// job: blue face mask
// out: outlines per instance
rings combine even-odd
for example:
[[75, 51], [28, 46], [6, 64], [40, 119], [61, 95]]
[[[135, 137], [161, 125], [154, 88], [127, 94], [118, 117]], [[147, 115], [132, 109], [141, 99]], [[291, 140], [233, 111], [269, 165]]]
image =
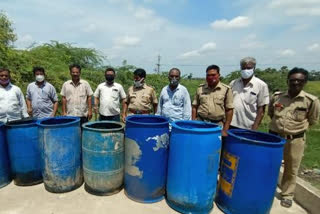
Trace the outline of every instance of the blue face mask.
[[241, 71], [241, 76], [243, 79], [247, 79], [251, 77], [253, 75], [254, 71], [254, 69], [244, 69], [242, 70]]
[[0, 84], [3, 85], [5, 85], [9, 83], [10, 81], [10, 79], [6, 80], [0, 80]]

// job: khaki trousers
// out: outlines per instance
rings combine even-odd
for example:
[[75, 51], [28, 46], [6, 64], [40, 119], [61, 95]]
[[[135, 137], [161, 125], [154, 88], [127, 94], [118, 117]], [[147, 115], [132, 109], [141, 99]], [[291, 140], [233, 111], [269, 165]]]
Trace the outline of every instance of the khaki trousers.
[[284, 171], [282, 180], [281, 185], [282, 192], [281, 193], [282, 198], [292, 200], [294, 196], [294, 193], [296, 185], [296, 180], [301, 161], [303, 156], [305, 144], [305, 135], [304, 137], [288, 140], [284, 147]]

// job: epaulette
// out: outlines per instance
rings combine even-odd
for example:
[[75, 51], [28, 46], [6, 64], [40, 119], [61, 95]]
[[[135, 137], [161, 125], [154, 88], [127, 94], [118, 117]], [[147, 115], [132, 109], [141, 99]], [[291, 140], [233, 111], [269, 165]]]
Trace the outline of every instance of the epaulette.
[[277, 96], [285, 92], [277, 91], [273, 94], [273, 96]]
[[311, 100], [313, 101], [319, 98], [311, 94], [305, 92], [306, 97]]
[[225, 87], [230, 89], [231, 87], [229, 85], [222, 83], [220, 84], [223, 85]]

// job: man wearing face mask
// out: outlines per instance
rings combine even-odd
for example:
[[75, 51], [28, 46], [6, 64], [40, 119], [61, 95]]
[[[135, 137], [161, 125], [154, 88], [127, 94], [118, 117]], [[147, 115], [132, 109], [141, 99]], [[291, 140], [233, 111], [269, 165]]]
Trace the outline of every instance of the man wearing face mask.
[[33, 72], [36, 81], [29, 84], [27, 88], [27, 93], [26, 98], [28, 113], [29, 115], [39, 119], [40, 118], [50, 117], [54, 117], [58, 108], [58, 99], [57, 94], [55, 89], [49, 82], [45, 81], [45, 72], [44, 68], [40, 67], [34, 67]]
[[281, 205], [285, 207], [291, 207], [296, 184], [296, 179], [304, 151], [306, 139], [306, 132], [309, 126], [314, 125], [318, 122], [320, 106], [318, 98], [303, 91], [303, 89], [308, 79], [308, 73], [305, 69], [299, 68], [294, 68], [289, 71], [287, 78], [288, 90], [285, 92], [277, 92], [272, 96], [270, 104], [269, 103], [268, 114], [271, 119], [269, 132], [280, 136], [286, 139], [286, 143], [284, 147], [283, 155], [284, 163], [284, 171], [281, 183], [281, 197], [282, 195]]
[[[96, 114], [98, 113], [99, 108], [100, 120], [107, 120], [116, 121], [120, 122], [120, 101], [122, 105], [122, 108], [125, 104], [126, 95], [123, 88], [120, 84], [114, 82], [115, 76], [115, 70], [112, 68], [108, 68], [105, 70], [105, 74], [106, 82], [99, 84], [94, 94], [95, 100], [95, 105], [94, 109]], [[122, 116], [124, 116], [124, 112], [123, 111]], [[99, 106], [100, 103], [100, 108]]]
[[259, 126], [263, 118], [265, 112], [265, 108], [269, 103], [269, 95], [268, 88], [267, 84], [260, 79], [254, 76], [254, 72], [256, 65], [256, 60], [251, 57], [246, 57], [240, 61], [241, 71], [241, 78], [234, 80], [230, 83], [233, 93], [235, 110], [231, 124], [231, 128], [240, 128], [256, 130]]
[[179, 83], [181, 74], [179, 68], [172, 68], [169, 72], [168, 79], [169, 77], [169, 85], [164, 87], [161, 92], [159, 99], [159, 102], [157, 110], [157, 114], [162, 116], [169, 117], [170, 121], [181, 120], [191, 120], [191, 105], [190, 96], [187, 89]]
[[233, 113], [233, 98], [232, 91], [230, 87], [220, 82], [220, 68], [216, 65], [209, 65], [206, 70], [206, 84], [201, 84], [197, 91], [192, 104], [192, 119], [195, 120], [195, 119], [219, 124], [219, 125], [223, 126], [222, 131], [222, 136], [227, 136], [227, 131], [229, 128]]
[[70, 73], [72, 80], [67, 81], [63, 84], [61, 92], [62, 98], [62, 115], [64, 116], [68, 115], [69, 116], [73, 116], [80, 117], [80, 123], [82, 124], [86, 122], [92, 118], [92, 99], [91, 97], [93, 94], [92, 90], [88, 82], [80, 78], [81, 73], [81, 69], [80, 65], [74, 64], [69, 66]]
[[17, 120], [28, 117], [27, 109], [23, 93], [22, 92], [19, 87], [16, 86], [10, 83], [10, 70], [5, 68], [0, 68], [0, 121], [5, 123], [9, 121]]
[[125, 121], [125, 117], [128, 115], [137, 114], [150, 114], [157, 111], [157, 106], [158, 102], [155, 91], [154, 89], [146, 84], [145, 85], [146, 71], [143, 69], [139, 68], [134, 71], [134, 85], [129, 88], [127, 93], [128, 95], [126, 100], [126, 104], [124, 107], [124, 112], [125, 114], [123, 118], [123, 122]]

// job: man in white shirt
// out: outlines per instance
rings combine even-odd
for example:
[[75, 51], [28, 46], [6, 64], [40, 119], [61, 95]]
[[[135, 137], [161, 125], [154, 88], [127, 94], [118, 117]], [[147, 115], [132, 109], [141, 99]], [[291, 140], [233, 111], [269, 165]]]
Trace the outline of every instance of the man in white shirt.
[[17, 120], [28, 117], [27, 109], [24, 97], [22, 92], [19, 87], [16, 86], [10, 83], [10, 69], [0, 68], [0, 121], [5, 123], [9, 121], [16, 120]]
[[254, 76], [254, 71], [256, 67], [256, 60], [251, 57], [246, 57], [240, 61], [241, 71], [241, 78], [234, 80], [230, 83], [233, 93], [234, 108], [234, 112], [231, 124], [231, 128], [241, 128], [248, 129], [257, 130], [263, 118], [265, 112], [265, 108], [269, 103], [269, 94], [268, 87], [266, 83], [260, 79]]
[[[105, 70], [105, 74], [106, 82], [99, 84], [94, 94], [95, 100], [95, 104], [94, 108], [96, 115], [98, 112], [98, 108], [99, 110], [100, 118], [98, 119], [103, 120], [107, 120], [116, 121], [120, 122], [120, 103], [121, 101], [122, 109], [125, 104], [126, 95], [123, 88], [120, 84], [114, 82], [115, 76], [115, 70], [112, 68], [108, 68]], [[122, 112], [122, 116], [124, 117], [124, 112]], [[99, 106], [100, 103], [100, 108]]]
[[78, 64], [74, 64], [69, 66], [70, 74], [72, 79], [67, 81], [63, 84], [61, 92], [62, 100], [62, 115], [64, 116], [68, 115], [69, 116], [73, 116], [80, 117], [80, 124], [87, 122], [92, 118], [92, 104], [91, 97], [93, 93], [91, 88], [88, 82], [80, 78], [81, 72], [81, 68]]

